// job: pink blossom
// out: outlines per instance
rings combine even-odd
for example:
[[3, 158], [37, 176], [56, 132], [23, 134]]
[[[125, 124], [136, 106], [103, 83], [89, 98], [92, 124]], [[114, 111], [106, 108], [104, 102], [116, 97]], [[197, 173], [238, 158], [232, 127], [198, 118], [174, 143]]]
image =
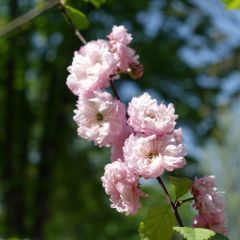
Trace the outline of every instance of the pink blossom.
[[194, 217], [193, 222], [193, 227], [198, 228], [205, 228], [213, 230], [215, 232], [221, 233], [225, 235], [227, 234], [227, 230], [224, 224], [223, 223], [225, 222], [225, 218], [224, 214], [218, 214], [220, 215], [215, 215], [211, 217], [204, 215], [198, 215]]
[[[128, 47], [128, 45], [131, 41], [132, 39], [131, 34], [127, 33], [127, 29], [123, 26], [114, 26], [111, 33], [108, 35], [111, 52], [115, 53], [118, 57], [118, 64], [117, 66], [120, 72], [126, 72], [130, 71], [131, 73], [131, 65], [134, 63], [139, 65], [138, 60], [139, 56], [135, 54], [135, 52], [132, 48]], [[140, 68], [138, 68], [138, 74], [135, 74], [136, 79], [137, 77], [142, 75], [143, 70], [141, 67], [141, 73], [139, 73]]]
[[217, 189], [215, 182], [215, 176], [205, 176], [195, 180], [191, 190], [195, 200], [194, 207], [199, 211], [199, 215], [195, 217], [193, 224], [196, 227], [203, 227], [208, 228], [220, 233], [226, 234], [227, 230], [226, 230], [224, 222], [225, 222], [224, 217], [224, 202], [220, 194]]
[[182, 168], [186, 164], [186, 160], [184, 159], [185, 153], [184, 145], [179, 141], [179, 135], [181, 130], [177, 130], [177, 134], [166, 135], [160, 138], [155, 135], [148, 136], [141, 134], [137, 134], [135, 135], [131, 134], [129, 138], [125, 142], [123, 149], [124, 159], [129, 168], [137, 174], [142, 176], [147, 179], [150, 178], [154, 178], [159, 176], [165, 171], [163, 170], [172, 171], [178, 168]]
[[135, 214], [140, 206], [139, 197], [146, 195], [139, 189], [138, 182], [139, 178], [134, 174], [126, 167], [125, 163], [119, 160], [106, 165], [105, 167], [105, 171], [104, 175], [101, 179], [106, 193], [110, 195], [111, 207], [116, 209], [119, 212], [123, 212], [127, 215], [130, 214]]
[[76, 95], [79, 95], [89, 91], [98, 90], [102, 89], [109, 86], [109, 80], [110, 76], [115, 72], [118, 62], [117, 58], [114, 54], [110, 52], [108, 42], [103, 40], [99, 40], [95, 41], [91, 41], [84, 46], [80, 48], [80, 50], [75, 52], [73, 60], [72, 65], [67, 68], [70, 74], [67, 79], [67, 85], [72, 92]]
[[213, 176], [205, 176], [203, 177], [195, 180], [191, 190], [194, 197], [195, 197], [196, 201], [194, 205], [199, 211], [202, 214], [207, 215], [211, 215], [222, 211], [224, 207], [223, 199], [221, 198], [216, 186], [215, 181], [215, 177]]
[[112, 31], [108, 36], [109, 40], [112, 44], [119, 43], [121, 43], [125, 45], [131, 44], [129, 43], [132, 41], [132, 37], [131, 34], [128, 33], [126, 28], [125, 27], [121, 25], [122, 26], [113, 26]]
[[174, 114], [175, 110], [173, 104], [166, 106], [162, 103], [158, 105], [156, 100], [151, 98], [151, 96], [147, 93], [141, 94], [141, 96], [133, 98], [128, 107], [128, 113], [129, 117], [128, 122], [134, 129], [137, 132], [141, 132], [147, 134], [155, 134], [160, 136], [166, 134], [172, 133], [175, 127], [176, 123], [177, 115]]
[[123, 159], [123, 148], [125, 140], [126, 140], [133, 131], [131, 127], [128, 127], [130, 126], [126, 124], [123, 128], [122, 131], [119, 136], [117, 140], [113, 146], [112, 144], [111, 153], [111, 160], [114, 161], [118, 160], [119, 159]]
[[115, 144], [124, 127], [126, 124], [126, 112], [125, 105], [118, 100], [113, 98], [111, 94], [107, 92], [94, 91], [89, 95], [80, 95], [77, 104], [77, 109], [74, 111], [75, 113], [74, 119], [78, 126], [78, 135], [83, 138], [94, 141], [96, 145], [97, 144], [101, 146], [109, 146]]

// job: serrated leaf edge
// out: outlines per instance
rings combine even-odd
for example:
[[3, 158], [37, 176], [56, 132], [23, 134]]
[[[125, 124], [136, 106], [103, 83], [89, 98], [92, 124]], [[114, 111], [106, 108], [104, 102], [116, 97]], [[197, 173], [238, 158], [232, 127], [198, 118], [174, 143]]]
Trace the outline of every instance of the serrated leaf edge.
[[210, 233], [211, 231], [213, 235], [212, 235], [207, 238], [201, 239], [204, 240], [208, 240], [215, 236], [217, 234], [213, 231], [208, 229], [202, 228], [197, 228], [181, 227], [173, 227], [173, 230], [177, 232], [182, 235], [182, 236], [188, 240], [196, 240], [194, 239], [187, 239], [187, 236], [185, 232], [184, 233], [184, 229], [189, 229], [193, 230], [202, 229], [209, 230]]

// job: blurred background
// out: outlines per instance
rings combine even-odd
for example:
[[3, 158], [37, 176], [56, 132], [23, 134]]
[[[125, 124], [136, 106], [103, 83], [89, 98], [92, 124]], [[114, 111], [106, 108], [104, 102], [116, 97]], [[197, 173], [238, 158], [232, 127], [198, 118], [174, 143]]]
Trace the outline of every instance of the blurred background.
[[[77, 137], [76, 127], [72, 119], [77, 98], [66, 88], [67, 67], [72, 63], [73, 52], [82, 45], [56, 7], [32, 21], [6, 35], [0, 37], [0, 221], [0, 238], [61, 239], [105, 240], [110, 239], [121, 240], [125, 239], [132, 240], [138, 239], [138, 225], [151, 206], [156, 205], [161, 199], [160, 189], [156, 182], [142, 184], [150, 198], [143, 200], [143, 207], [136, 216], [124, 216], [111, 209], [109, 201], [101, 185], [100, 178], [103, 174], [104, 165], [109, 162], [110, 154], [109, 149], [99, 149], [92, 144]], [[110, 32], [113, 25], [124, 24], [133, 35], [132, 46], [140, 56], [140, 62], [144, 65], [145, 73], [141, 79], [136, 81], [124, 77], [116, 83], [122, 99], [127, 103], [132, 97], [147, 91], [160, 101], [174, 103], [178, 116], [178, 126], [183, 128], [184, 141], [188, 152], [186, 169], [174, 173], [190, 177], [206, 175], [216, 175], [218, 185], [225, 197], [230, 239], [238, 240], [240, 235], [240, 183], [239, 179], [240, 169], [240, 123], [240, 11], [226, 11], [222, 2], [217, 0], [120, 0], [108, 0], [99, 10], [87, 2], [72, 0], [72, 5], [86, 13], [90, 21], [90, 27], [82, 33], [88, 41], [104, 37]], [[0, 0], [0, 28], [13, 19], [25, 13], [45, 1], [29, 0]], [[184, 221], [189, 222], [192, 216], [188, 211], [184, 211]]]

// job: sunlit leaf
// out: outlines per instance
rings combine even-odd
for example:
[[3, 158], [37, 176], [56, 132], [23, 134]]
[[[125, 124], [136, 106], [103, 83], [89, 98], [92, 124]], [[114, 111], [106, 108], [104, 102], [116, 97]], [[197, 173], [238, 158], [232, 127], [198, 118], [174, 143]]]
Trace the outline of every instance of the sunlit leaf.
[[221, 234], [215, 232], [211, 230], [202, 228], [198, 228], [180, 227], [173, 227], [173, 229], [179, 233], [187, 240], [207, 240], [211, 239], [212, 240], [228, 240], [228, 238]]
[[77, 29], [85, 29], [89, 26], [89, 22], [85, 14], [80, 11], [79, 10], [72, 7], [68, 5], [65, 6], [66, 10], [66, 11], [69, 17]]
[[225, 3], [227, 8], [230, 9], [240, 9], [240, 0], [224, 0]]

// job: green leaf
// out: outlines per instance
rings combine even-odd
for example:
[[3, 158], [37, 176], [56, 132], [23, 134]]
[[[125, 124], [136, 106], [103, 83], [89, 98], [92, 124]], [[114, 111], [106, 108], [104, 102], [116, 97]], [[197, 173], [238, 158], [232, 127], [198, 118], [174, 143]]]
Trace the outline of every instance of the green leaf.
[[91, 2], [94, 6], [98, 8], [107, 1], [105, 0], [84, 0], [87, 2]]
[[216, 233], [208, 229], [201, 228], [197, 228], [181, 227], [173, 227], [174, 230], [178, 232], [185, 238], [188, 240], [207, 240], [214, 236], [215, 234]]
[[72, 7], [68, 5], [65, 6], [65, 7], [67, 14], [77, 29], [85, 29], [89, 26], [89, 22], [85, 14], [80, 11], [79, 10]]
[[225, 236], [219, 233], [215, 233], [217, 234], [215, 236], [210, 239], [213, 240], [228, 240], [230, 239]]
[[215, 240], [228, 240], [228, 238], [221, 234], [215, 232], [211, 230], [202, 228], [198, 228], [180, 227], [173, 227], [173, 229], [179, 233], [185, 238], [188, 240], [210, 240], [208, 239]]
[[240, 0], [224, 0], [224, 1], [226, 5], [227, 9], [240, 9]]
[[151, 240], [149, 238], [145, 236], [145, 227], [144, 222], [140, 222], [139, 227], [139, 232], [140, 240]]
[[171, 183], [173, 187], [173, 189], [175, 193], [176, 199], [178, 199], [182, 196], [188, 192], [192, 184], [192, 180], [191, 180], [187, 178], [179, 178], [171, 176], [169, 178]]
[[146, 218], [140, 223], [139, 230], [139, 235], [141, 240], [170, 240], [173, 234], [173, 227], [176, 223], [175, 218], [168, 204], [162, 204], [161, 206], [154, 208], [151, 209], [148, 214]]

